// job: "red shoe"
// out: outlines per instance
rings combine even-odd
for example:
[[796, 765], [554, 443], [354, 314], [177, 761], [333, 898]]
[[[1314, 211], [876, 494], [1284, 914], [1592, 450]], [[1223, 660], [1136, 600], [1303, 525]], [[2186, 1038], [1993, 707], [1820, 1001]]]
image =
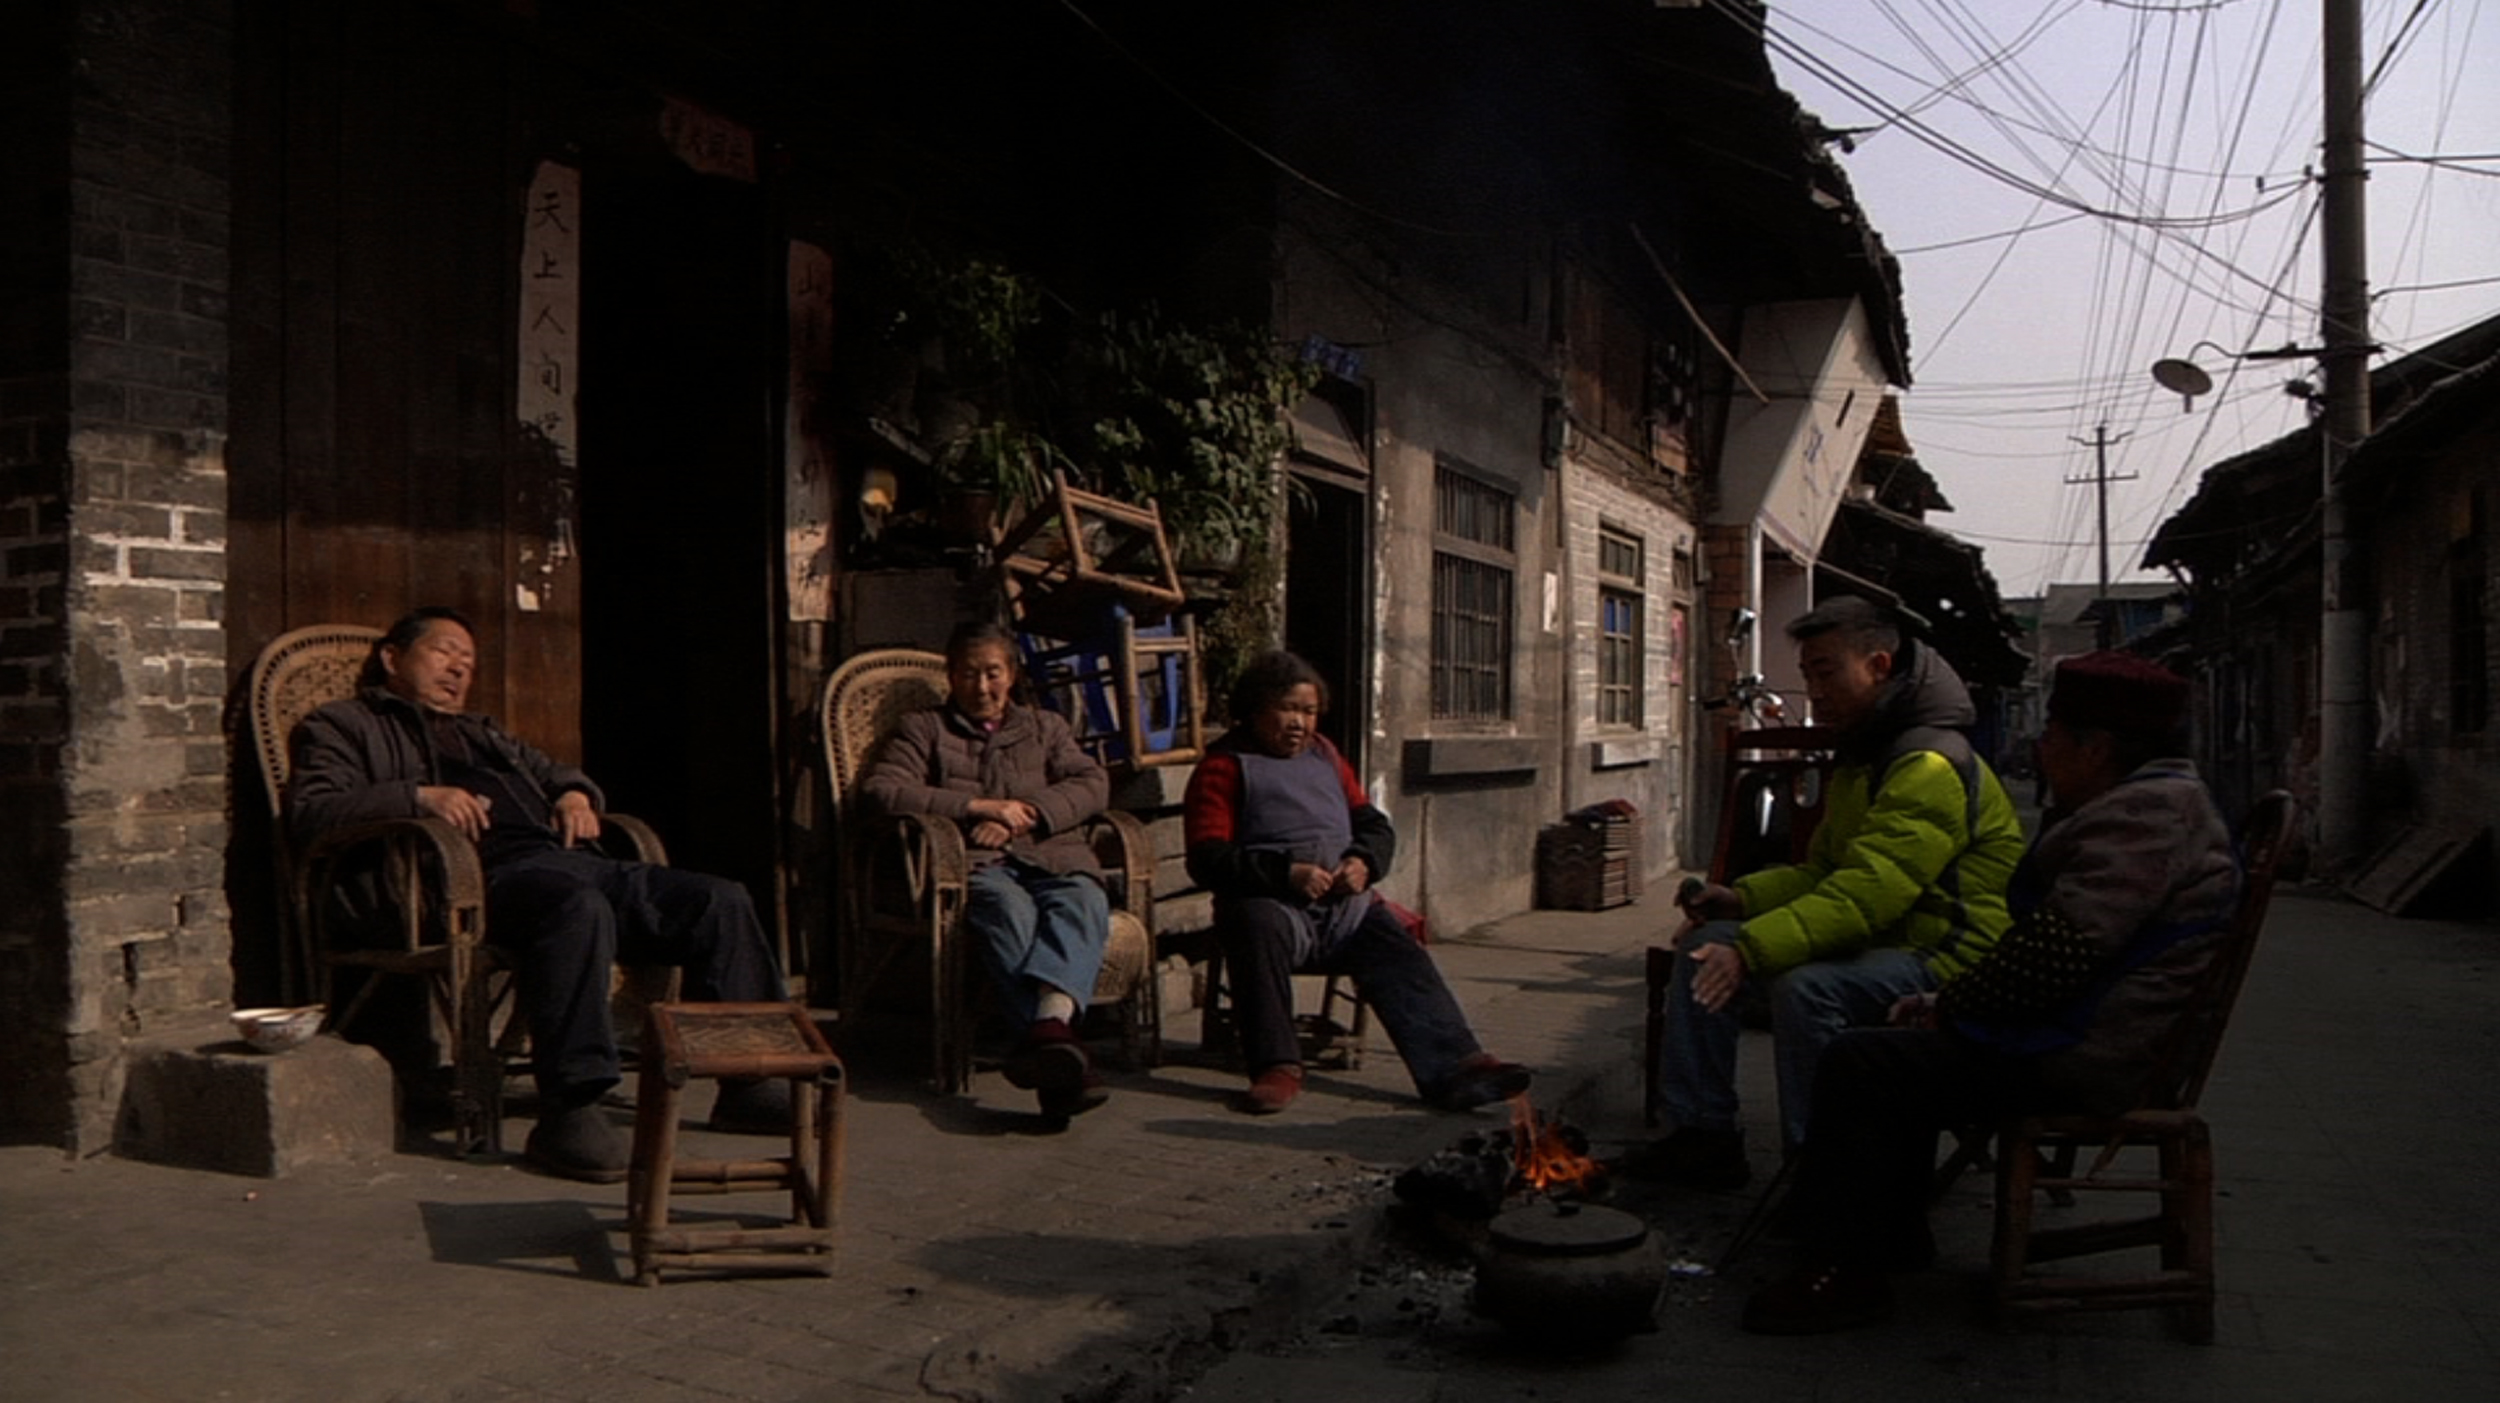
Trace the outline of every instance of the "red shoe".
[[1489, 1054], [1479, 1053], [1465, 1061], [1454, 1074], [1425, 1094], [1424, 1101], [1438, 1110], [1464, 1112], [1526, 1093], [1532, 1080], [1532, 1073], [1523, 1066], [1504, 1062]]
[[1303, 1086], [1304, 1070], [1301, 1065], [1288, 1063], [1271, 1066], [1258, 1073], [1237, 1103], [1237, 1109], [1255, 1115], [1268, 1115], [1281, 1112], [1297, 1097]]

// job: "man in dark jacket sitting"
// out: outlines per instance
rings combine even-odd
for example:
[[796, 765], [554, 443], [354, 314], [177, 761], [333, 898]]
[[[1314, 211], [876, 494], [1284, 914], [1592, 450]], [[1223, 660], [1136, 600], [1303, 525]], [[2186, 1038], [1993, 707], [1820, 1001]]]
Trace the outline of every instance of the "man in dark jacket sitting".
[[[533, 1166], [562, 1177], [614, 1183], [627, 1173], [628, 1145], [597, 1103], [621, 1079], [608, 1002], [614, 962], [684, 966], [687, 998], [725, 1001], [778, 1000], [784, 986], [745, 888], [725, 879], [602, 856], [597, 850], [604, 796], [585, 773], [548, 757], [465, 707], [476, 663], [475, 631], [450, 608], [423, 608], [402, 618], [374, 645], [357, 696], [315, 709], [295, 730], [286, 806], [290, 833], [299, 844], [355, 823], [432, 816], [450, 824], [476, 845], [486, 878], [486, 940], [512, 963], [529, 1029], [540, 1108], [524, 1154]], [[712, 1115], [715, 1129], [764, 1132], [786, 1128], [790, 1113], [786, 1083], [724, 1080]]]
[[2038, 756], [2056, 803], [2009, 889], [2015, 925], [1988, 954], [1933, 993], [1904, 999], [1891, 1012], [1895, 1027], [1846, 1031], [1826, 1048], [1813, 1085], [1811, 1123], [1798, 1169], [1799, 1265], [1790, 1276], [1756, 1294], [1745, 1309], [1745, 1328], [1767, 1333], [1810, 1333], [1878, 1322], [1892, 1311], [1887, 1272], [1923, 1266], [1935, 1252], [1924, 1214], [1939, 1129], [2028, 1112], [2114, 1114], [2132, 1106], [2155, 1068], [2164, 1034], [2193, 1001], [2236, 909], [2241, 875], [2229, 834], [2184, 750], [2188, 687], [2182, 678], [2135, 656], [2106, 651], [2070, 659], [2058, 667]]

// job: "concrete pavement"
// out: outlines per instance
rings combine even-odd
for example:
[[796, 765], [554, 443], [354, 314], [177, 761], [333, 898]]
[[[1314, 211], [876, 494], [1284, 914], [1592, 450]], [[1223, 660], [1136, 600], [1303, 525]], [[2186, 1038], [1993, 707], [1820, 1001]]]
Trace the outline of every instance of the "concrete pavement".
[[[1149, 1073], [1116, 1072], [1112, 1104], [1051, 1136], [993, 1073], [953, 1101], [921, 1095], [911, 1065], [858, 1057], [838, 1274], [674, 1279], [650, 1291], [624, 1284], [623, 1189], [573, 1185], [502, 1167], [406, 1153], [264, 1181], [18, 1147], [0, 1151], [0, 1350], [10, 1399], [586, 1399], [1156, 1399], [1548, 1397], [1933, 1397], [1942, 1390], [2018, 1398], [2500, 1397], [2500, 1271], [2489, 1252], [2499, 1140], [2481, 1094], [2493, 1071], [2500, 930], [2388, 919], [2330, 897], [2284, 892], [2208, 1099], [2221, 1159], [2221, 1339], [2205, 1349], [2168, 1342], [2153, 1315], [2075, 1317], [2004, 1335], [1973, 1324], [1966, 1293], [1985, 1250], [1984, 1184], [1969, 1179], [1939, 1214], [1945, 1263], [1908, 1283], [1895, 1327], [1821, 1340], [1758, 1340], [1733, 1328], [1742, 1293], [1780, 1266], [1775, 1247], [1670, 1290], [1659, 1330], [1600, 1360], [1541, 1360], [1457, 1308], [1418, 1312], [1432, 1282], [1401, 1278], [1382, 1212], [1394, 1173], [1494, 1117], [1425, 1112], [1379, 1036], [1360, 1073], [1319, 1073], [1289, 1113], [1255, 1121], [1225, 1109], [1235, 1076], [1188, 1060], [1195, 1015], [1174, 1018], [1175, 1061]], [[1616, 1149], [1641, 1137], [1637, 1099], [1641, 952], [1671, 910], [1658, 897], [1607, 913], [1533, 912], [1442, 941], [1435, 949], [1490, 1046], [1539, 1067], [1538, 1095]], [[1742, 1194], [1627, 1197], [1681, 1253], [1710, 1257], [1748, 1201]], [[1766, 1048], [1750, 1034], [1743, 1064], [1756, 1145], [1772, 1143]], [[770, 1200], [694, 1199], [692, 1212], [770, 1211]]]

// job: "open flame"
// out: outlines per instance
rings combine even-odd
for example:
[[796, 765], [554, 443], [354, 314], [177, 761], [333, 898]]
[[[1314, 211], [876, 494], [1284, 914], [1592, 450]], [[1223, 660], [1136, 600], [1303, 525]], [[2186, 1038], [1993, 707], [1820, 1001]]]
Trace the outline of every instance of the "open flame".
[[1584, 1145], [1573, 1143], [1578, 1138], [1567, 1131], [1562, 1121], [1542, 1119], [1525, 1095], [1511, 1099], [1513, 1145], [1514, 1185], [1531, 1191], [1587, 1190], [1603, 1176], [1603, 1166], [1583, 1153]]

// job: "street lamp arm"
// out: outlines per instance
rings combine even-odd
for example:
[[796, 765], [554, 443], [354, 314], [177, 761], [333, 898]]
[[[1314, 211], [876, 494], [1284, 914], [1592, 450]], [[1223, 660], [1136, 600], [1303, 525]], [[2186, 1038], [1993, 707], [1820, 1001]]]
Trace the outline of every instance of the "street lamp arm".
[[2232, 361], [2264, 361], [2320, 358], [2328, 354], [2326, 349], [2289, 343], [2269, 350], [2231, 351], [2210, 340], [2199, 340], [2190, 347], [2186, 357], [2170, 357], [2155, 361], [2150, 372], [2159, 385], [2183, 397], [2183, 411], [2192, 412], [2194, 399], [2213, 390], [2213, 377], [2190, 357], [2204, 349]]

